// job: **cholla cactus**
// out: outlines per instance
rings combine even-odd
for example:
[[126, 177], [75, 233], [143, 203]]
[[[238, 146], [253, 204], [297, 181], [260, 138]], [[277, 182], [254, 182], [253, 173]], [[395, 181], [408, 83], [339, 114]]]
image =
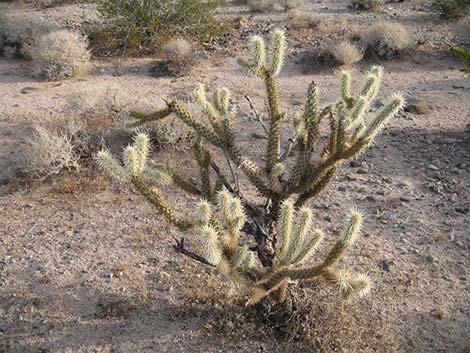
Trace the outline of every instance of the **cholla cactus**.
[[[311, 231], [312, 212], [303, 206], [317, 196], [331, 182], [342, 163], [356, 157], [371, 144], [386, 122], [400, 110], [405, 101], [398, 95], [393, 95], [373, 118], [367, 117], [369, 108], [378, 93], [382, 74], [381, 67], [372, 67], [363, 86], [356, 95], [352, 93], [349, 72], [342, 73], [340, 98], [337, 102], [320, 109], [318, 105], [318, 91], [314, 81], [309, 85], [303, 111], [290, 113], [282, 109], [277, 80], [284, 61], [286, 44], [284, 32], [277, 30], [273, 35], [269, 51], [261, 37], [255, 36], [251, 42], [251, 57], [238, 59], [242, 68], [264, 81], [269, 108], [265, 126], [268, 136], [264, 166], [245, 157], [235, 140], [235, 111], [230, 106], [230, 91], [226, 88], [217, 89], [209, 96], [202, 85], [195, 90], [196, 100], [208, 122], [201, 122], [181, 103], [175, 100], [167, 102], [166, 108], [153, 113], [130, 112], [135, 120], [129, 126], [136, 127], [161, 120], [173, 114], [191, 128], [198, 136], [193, 150], [200, 169], [200, 181], [196, 184], [185, 180], [170, 167], [154, 166], [149, 169], [146, 165], [148, 143], [142, 134], [138, 136], [134, 145], [126, 149], [123, 167], [106, 152], [99, 154], [101, 164], [112, 174], [123, 180], [130, 181], [169, 221], [183, 230], [193, 228], [201, 241], [203, 256], [185, 249], [183, 241], [177, 243], [177, 250], [197, 260], [215, 267], [238, 289], [250, 292], [249, 304], [269, 297], [274, 303], [283, 302], [289, 281], [312, 279], [319, 276], [335, 285], [346, 298], [367, 293], [370, 283], [365, 275], [352, 275], [348, 270], [335, 270], [335, 264], [356, 239], [360, 229], [362, 217], [359, 212], [353, 211], [339, 240], [322, 262], [316, 265], [306, 265], [323, 238], [323, 233], [318, 230]], [[148, 185], [150, 177], [172, 181], [179, 188], [203, 199], [197, 219], [190, 220], [177, 214], [167, 203], [158, 187]], [[238, 182], [239, 170], [265, 200], [261, 205], [248, 199]], [[285, 146], [281, 146], [281, 124], [292, 116], [293, 135]], [[213, 150], [221, 151], [227, 162], [225, 167], [219, 166], [212, 157]], [[327, 124], [329, 131], [326, 139], [319, 137], [321, 124]], [[241, 234], [252, 236], [254, 243], [240, 243]], [[213, 212], [217, 206], [220, 212]]]

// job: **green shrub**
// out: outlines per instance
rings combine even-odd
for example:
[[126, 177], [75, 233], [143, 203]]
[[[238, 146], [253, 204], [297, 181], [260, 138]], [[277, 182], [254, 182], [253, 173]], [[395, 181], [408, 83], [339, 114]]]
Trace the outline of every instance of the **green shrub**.
[[462, 70], [468, 73], [470, 73], [470, 49], [465, 48], [451, 45], [450, 48], [452, 52], [467, 66]]
[[463, 17], [470, 14], [470, 0], [434, 0], [433, 3], [435, 9], [438, 14], [444, 17], [449, 18], [458, 18]]
[[190, 37], [198, 41], [207, 42], [222, 31], [223, 27], [215, 17], [216, 8], [225, 0], [163, 0], [159, 1], [149, 0], [101, 0], [98, 7], [100, 12], [108, 21], [106, 28], [101, 30], [93, 36], [93, 42], [99, 46], [103, 45], [112, 50], [119, 50], [129, 54], [151, 54], [156, 52], [172, 37], [177, 36]]

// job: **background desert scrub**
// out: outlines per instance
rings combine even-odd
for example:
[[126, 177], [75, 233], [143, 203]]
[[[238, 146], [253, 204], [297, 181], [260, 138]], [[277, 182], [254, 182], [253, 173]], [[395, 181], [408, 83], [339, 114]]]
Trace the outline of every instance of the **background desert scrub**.
[[35, 129], [36, 134], [32, 136], [29, 147], [29, 153], [27, 153], [27, 160], [28, 174], [37, 177], [44, 178], [58, 173], [65, 169], [79, 168], [79, 157], [76, 153], [70, 136], [65, 133], [58, 133], [52, 132], [38, 125]]
[[189, 73], [196, 60], [196, 54], [194, 51], [195, 49], [191, 42], [181, 38], [172, 40], [163, 46], [163, 58], [165, 62], [167, 71], [171, 74], [177, 76], [181, 76]]
[[175, 36], [187, 37], [202, 42], [206, 42], [221, 33], [224, 27], [215, 16], [217, 8], [225, 0], [162, 0], [158, 1], [150, 0], [99, 0], [99, 11], [108, 21], [108, 25], [93, 36], [95, 44], [107, 46], [112, 50], [120, 50], [127, 54], [153, 54], [160, 50], [163, 44]]
[[443, 17], [448, 18], [458, 18], [470, 15], [470, 0], [433, 0], [433, 7], [438, 14]]
[[346, 40], [344, 40], [338, 43], [334, 44], [330, 46], [329, 50], [333, 56], [340, 65], [350, 65], [360, 61], [363, 57], [363, 52], [356, 44]]
[[350, 3], [351, 8], [358, 10], [370, 10], [375, 11], [380, 9], [383, 8], [384, 4], [384, 0], [351, 0]]
[[36, 18], [30, 17], [8, 12], [4, 14], [0, 14], [0, 54], [10, 56], [29, 57], [29, 49], [40, 37], [58, 29], [58, 26], [47, 21], [40, 17]]
[[412, 38], [410, 33], [410, 29], [397, 23], [379, 21], [372, 25], [362, 36], [361, 43], [366, 53], [370, 55], [389, 60], [412, 45]]
[[29, 55], [33, 60], [33, 70], [35, 75], [51, 80], [56, 80], [75, 76], [85, 70], [91, 55], [88, 49], [88, 42], [86, 38], [78, 33], [66, 30], [60, 30], [48, 34], [42, 37], [33, 45], [29, 49]]
[[[275, 30], [268, 51], [262, 37], [254, 36], [251, 41], [251, 55], [237, 60], [243, 69], [264, 82], [269, 109], [265, 129], [267, 136], [263, 164], [259, 163], [244, 155], [244, 149], [236, 143], [234, 111], [231, 106], [231, 92], [226, 88], [216, 88], [210, 97], [201, 84], [195, 91], [196, 100], [207, 120], [196, 119], [193, 111], [177, 100], [167, 101], [165, 107], [153, 113], [131, 112], [135, 120], [128, 127], [138, 127], [151, 122], [161, 121], [173, 114], [197, 134], [193, 147], [194, 158], [199, 167], [199, 179], [197, 183], [181, 176], [173, 166], [149, 163], [149, 138], [144, 134], [138, 134], [133, 144], [125, 148], [122, 164], [107, 149], [98, 154], [99, 164], [111, 175], [121, 181], [127, 181], [173, 225], [185, 232], [191, 229], [201, 243], [202, 256], [186, 249], [184, 238], [177, 242], [175, 249], [204, 264], [214, 267], [230, 284], [231, 288], [249, 297], [247, 304], [257, 304], [267, 298], [274, 304], [283, 303], [287, 297], [289, 282], [320, 278], [335, 287], [345, 299], [367, 294], [371, 284], [367, 276], [336, 268], [335, 264], [355, 242], [360, 232], [363, 215], [355, 209], [351, 211], [338, 238], [323, 260], [315, 264], [307, 264], [323, 238], [323, 232], [312, 227], [313, 213], [305, 204], [317, 196], [332, 180], [342, 162], [354, 158], [370, 145], [385, 123], [401, 109], [405, 101], [398, 95], [392, 95], [373, 119], [366, 119], [365, 114], [378, 92], [382, 74], [381, 67], [372, 67], [363, 87], [356, 95], [351, 92], [349, 72], [342, 75], [341, 94], [338, 102], [322, 109], [318, 107], [318, 92], [314, 81], [309, 85], [303, 112], [284, 112], [279, 92], [277, 78], [283, 66], [286, 48], [284, 31]], [[178, 213], [169, 203], [158, 183], [171, 184], [202, 199], [196, 216]], [[292, 136], [284, 146], [281, 123], [290, 116], [293, 129]], [[214, 149], [226, 157], [223, 170], [214, 157]], [[258, 196], [265, 200], [247, 198], [246, 190], [251, 187], [256, 188]], [[321, 124], [326, 123], [329, 132], [325, 139], [320, 138]]]

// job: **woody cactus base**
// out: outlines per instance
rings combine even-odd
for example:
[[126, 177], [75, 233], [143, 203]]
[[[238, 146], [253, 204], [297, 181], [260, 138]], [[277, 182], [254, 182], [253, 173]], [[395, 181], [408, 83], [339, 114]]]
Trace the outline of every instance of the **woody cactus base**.
[[[230, 92], [227, 88], [216, 89], [210, 100], [201, 85], [196, 90], [196, 100], [207, 119], [206, 123], [198, 121], [183, 104], [175, 100], [167, 102], [166, 107], [153, 113], [130, 112], [134, 120], [129, 126], [135, 127], [164, 119], [173, 113], [198, 135], [193, 150], [200, 169], [200, 181], [196, 184], [181, 177], [173, 167], [147, 162], [149, 151], [148, 137], [143, 134], [137, 135], [135, 143], [124, 150], [123, 166], [107, 151], [100, 152], [98, 158], [100, 164], [117, 179], [129, 182], [171, 223], [183, 231], [193, 233], [200, 241], [202, 252], [198, 254], [184, 247], [184, 237], [174, 248], [202, 263], [214, 267], [226, 278], [233, 288], [248, 296], [247, 304], [255, 304], [267, 298], [273, 303], [281, 303], [285, 300], [290, 282], [322, 278], [337, 288], [345, 299], [364, 295], [369, 291], [370, 282], [367, 276], [336, 268], [336, 264], [358, 237], [362, 222], [362, 214], [353, 209], [336, 242], [324, 259], [313, 264], [308, 263], [324, 237], [322, 230], [312, 229], [313, 211], [303, 206], [319, 195], [333, 179], [341, 163], [356, 157], [370, 145], [385, 123], [401, 109], [404, 103], [403, 98], [393, 95], [374, 117], [366, 119], [367, 111], [378, 92], [382, 74], [381, 67], [372, 67], [364, 85], [357, 95], [352, 95], [350, 87], [350, 75], [345, 71], [342, 76], [341, 94], [338, 102], [319, 110], [317, 102], [317, 88], [313, 81], [309, 86], [303, 112], [290, 114], [282, 109], [277, 80], [283, 64], [285, 52], [285, 35], [279, 29], [272, 34], [269, 65], [264, 40], [256, 35], [251, 41], [251, 57], [239, 59], [240, 67], [265, 82], [268, 106], [268, 116], [264, 125], [267, 141], [264, 166], [245, 157], [235, 139], [235, 113], [230, 106]], [[184, 216], [177, 213], [168, 202], [159, 187], [159, 183], [172, 184], [185, 192], [198, 196], [202, 199], [197, 217]], [[247, 184], [252, 184], [265, 202], [260, 204], [245, 197], [246, 186], [240, 183], [239, 172], [243, 173]], [[281, 147], [282, 123], [291, 115], [293, 136]], [[211, 156], [217, 152], [226, 158], [226, 166], [219, 166]], [[319, 131], [322, 124], [328, 126], [328, 137], [321, 139]]]

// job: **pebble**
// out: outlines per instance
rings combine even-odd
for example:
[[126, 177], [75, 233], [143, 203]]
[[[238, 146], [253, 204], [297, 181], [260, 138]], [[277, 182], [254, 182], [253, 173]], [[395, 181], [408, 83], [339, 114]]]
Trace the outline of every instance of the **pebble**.
[[431, 170], [438, 171], [439, 169], [440, 168], [433, 164], [428, 164], [427, 168]]

